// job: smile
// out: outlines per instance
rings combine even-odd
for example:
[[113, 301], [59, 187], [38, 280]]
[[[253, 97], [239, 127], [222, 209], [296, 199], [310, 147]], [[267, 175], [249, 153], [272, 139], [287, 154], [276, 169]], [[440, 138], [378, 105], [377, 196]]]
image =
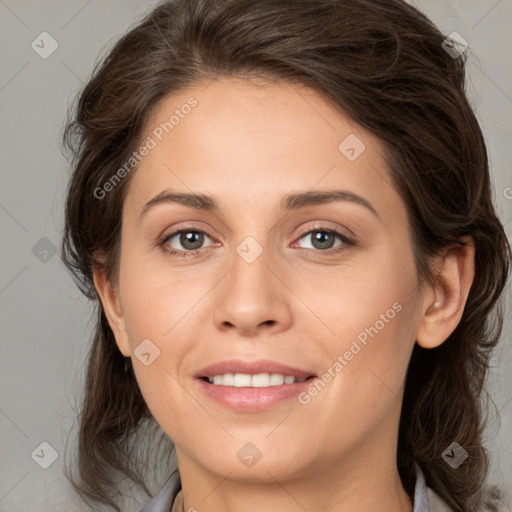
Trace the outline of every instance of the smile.
[[308, 387], [316, 375], [311, 369], [300, 368], [279, 362], [266, 359], [252, 360], [232, 359], [230, 360], [222, 360], [202, 368], [193, 375], [195, 385], [199, 385], [200, 393], [207, 399], [237, 412], [258, 412], [285, 401], [294, 398]]
[[285, 375], [277, 373], [262, 373], [254, 375], [239, 373], [234, 374], [230, 373], [225, 373], [206, 378], [210, 384], [226, 386], [241, 387], [250, 387], [257, 388], [273, 386], [277, 386], [285, 384], [292, 384], [296, 382], [302, 382], [306, 380], [306, 378], [297, 378], [293, 376]]

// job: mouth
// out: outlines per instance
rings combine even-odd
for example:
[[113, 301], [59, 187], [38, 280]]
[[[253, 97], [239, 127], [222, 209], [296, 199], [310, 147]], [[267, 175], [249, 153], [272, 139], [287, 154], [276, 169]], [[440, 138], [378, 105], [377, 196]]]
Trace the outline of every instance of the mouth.
[[252, 361], [231, 360], [219, 362], [202, 369], [194, 375], [194, 379], [199, 385], [199, 389], [210, 399], [222, 405], [238, 412], [257, 412], [295, 396], [305, 389], [317, 376], [314, 372], [282, 364], [274, 361], [264, 360]]
[[257, 360], [253, 361], [235, 360], [225, 360], [210, 365], [202, 369], [193, 376], [199, 378], [210, 384], [216, 385], [240, 387], [264, 387], [286, 385], [303, 382], [317, 375], [312, 371], [298, 368], [274, 361], [268, 360]]

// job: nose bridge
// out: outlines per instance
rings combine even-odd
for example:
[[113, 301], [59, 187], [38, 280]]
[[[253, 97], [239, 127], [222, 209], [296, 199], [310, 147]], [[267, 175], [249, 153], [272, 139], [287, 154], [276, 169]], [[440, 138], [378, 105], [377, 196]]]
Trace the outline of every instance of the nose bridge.
[[[290, 322], [290, 313], [286, 295], [286, 289], [274, 275], [275, 271], [275, 262], [266, 240], [257, 241], [255, 236], [247, 236], [235, 247], [230, 262], [231, 270], [228, 274], [219, 294], [215, 306], [215, 321], [219, 326], [229, 324], [247, 333], [261, 325], [278, 324], [282, 327]], [[261, 240], [264, 235], [258, 235]]]
[[235, 247], [235, 251], [231, 259], [232, 269], [230, 280], [229, 292], [237, 296], [242, 300], [245, 296], [247, 301], [246, 307], [250, 307], [250, 296], [254, 301], [263, 300], [267, 303], [271, 302], [274, 290], [272, 284], [270, 283], [271, 273], [268, 267], [272, 264], [272, 254], [267, 244], [262, 235], [258, 236], [261, 241], [261, 243], [253, 236], [248, 235]]

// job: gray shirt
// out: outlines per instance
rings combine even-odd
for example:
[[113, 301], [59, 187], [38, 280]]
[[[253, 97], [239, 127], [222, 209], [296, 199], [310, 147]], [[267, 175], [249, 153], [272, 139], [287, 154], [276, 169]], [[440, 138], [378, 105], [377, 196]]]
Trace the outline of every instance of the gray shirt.
[[[424, 475], [418, 464], [415, 465], [416, 473], [416, 481], [414, 495], [414, 507], [413, 512], [453, 512], [440, 497], [430, 487], [426, 486]], [[181, 482], [178, 471], [175, 471], [164, 484], [158, 493], [142, 508], [140, 512], [170, 512], [178, 493], [181, 489]]]

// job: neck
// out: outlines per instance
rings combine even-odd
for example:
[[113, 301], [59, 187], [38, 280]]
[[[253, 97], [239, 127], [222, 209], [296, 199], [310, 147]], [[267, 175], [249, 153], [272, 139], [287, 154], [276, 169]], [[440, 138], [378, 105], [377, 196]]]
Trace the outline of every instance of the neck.
[[357, 460], [345, 461], [343, 466], [326, 466], [293, 479], [279, 480], [272, 475], [272, 471], [262, 471], [258, 480], [245, 481], [229, 477], [230, 473], [224, 478], [211, 474], [205, 479], [204, 468], [187, 464], [180, 470], [184, 503], [184, 511], [235, 512], [254, 512], [264, 510], [285, 510], [289, 512], [365, 512], [369, 510], [373, 512], [413, 512], [413, 504], [411, 499], [403, 488], [394, 458], [390, 460], [380, 458], [369, 452], [366, 457], [359, 452]]

